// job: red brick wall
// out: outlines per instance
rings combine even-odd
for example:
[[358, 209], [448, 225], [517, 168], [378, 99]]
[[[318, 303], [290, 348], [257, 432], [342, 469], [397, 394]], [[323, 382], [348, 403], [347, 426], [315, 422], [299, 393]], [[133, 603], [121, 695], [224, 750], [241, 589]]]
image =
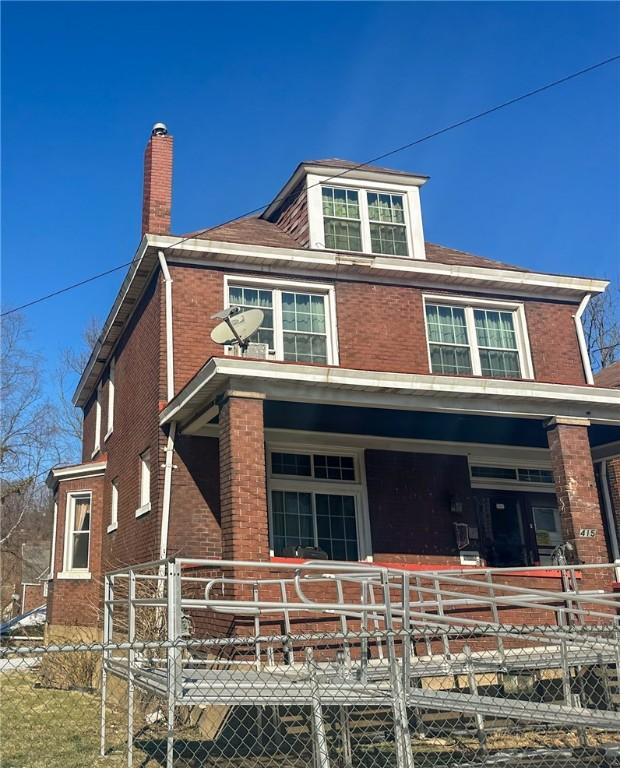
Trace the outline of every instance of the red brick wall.
[[173, 142], [172, 135], [152, 136], [149, 141], [145, 150], [144, 163], [143, 209], [142, 222], [142, 233], [163, 234], [170, 232], [172, 196], [172, 176]]
[[229, 397], [222, 407], [220, 413], [220, 437], [219, 442], [222, 555], [224, 559], [258, 560], [269, 560], [268, 524], [266, 497], [264, 435], [263, 428], [263, 400], [247, 397]]
[[610, 498], [613, 511], [616, 529], [619, 540], [620, 538], [620, 456], [615, 456], [607, 459], [607, 479]]
[[[374, 560], [378, 562], [443, 564], [460, 562], [453, 526], [454, 520], [474, 523], [475, 517], [469, 481], [469, 475], [466, 457], [373, 450], [366, 450], [365, 455], [367, 487]], [[450, 502], [453, 495], [465, 504], [463, 513], [457, 517], [450, 513]]]
[[[47, 623], [52, 625], [85, 626], [96, 626], [99, 619], [99, 603], [103, 596], [102, 579], [101, 546], [104, 525], [102, 500], [104, 480], [102, 476], [60, 481], [56, 495], [56, 502], [58, 506], [54, 571], [54, 579], [49, 582]], [[67, 505], [67, 493], [81, 491], [92, 491], [90, 548], [89, 561], [90, 579], [60, 579], [57, 575], [63, 571]]]
[[[110, 521], [111, 495], [111, 481], [118, 477], [118, 530], [104, 534], [104, 567], [108, 570], [124, 564], [149, 561], [159, 556], [159, 531], [164, 452], [165, 436], [161, 432], [158, 421], [162, 370], [160, 340], [160, 298], [161, 284], [158, 277], [154, 276], [116, 350], [114, 429], [106, 444], [108, 459], [103, 497], [104, 531]], [[140, 504], [140, 455], [146, 448], [150, 448], [151, 491], [151, 511], [136, 519], [135, 513]]]
[[[341, 367], [365, 370], [390, 371], [409, 373], [429, 373], [429, 367], [422, 299], [423, 290], [417, 287], [325, 280], [336, 285], [336, 306], [340, 360]], [[183, 387], [211, 356], [223, 355], [222, 347], [211, 342], [209, 335], [216, 322], [209, 317], [222, 308], [224, 301], [224, 271], [210, 268], [172, 266], [171, 271], [173, 282], [175, 368], [175, 391]], [[525, 305], [536, 380], [553, 383], [585, 384], [573, 317], [575, 305], [529, 300]], [[226, 274], [253, 274], [248, 269], [240, 273], [230, 269]], [[463, 292], [453, 291], [457, 295], [470, 295]], [[284, 274], [273, 278], [287, 278]]]
[[176, 438], [174, 462], [168, 544], [168, 554], [172, 556], [176, 554], [204, 559], [219, 558], [222, 554], [220, 520], [219, 475], [219, 447], [217, 438], [190, 437], [181, 435]]
[[288, 193], [286, 200], [283, 200], [282, 207], [271, 220], [278, 224], [281, 229], [289, 234], [296, 239], [301, 247], [311, 247], [309, 240], [309, 227], [305, 178], [292, 192]]

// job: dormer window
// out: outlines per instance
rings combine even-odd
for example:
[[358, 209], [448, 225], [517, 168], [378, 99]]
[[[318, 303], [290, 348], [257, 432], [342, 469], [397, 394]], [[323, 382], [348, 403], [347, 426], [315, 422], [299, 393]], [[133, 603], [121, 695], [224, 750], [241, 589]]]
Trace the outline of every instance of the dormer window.
[[411, 252], [408, 224], [409, 213], [407, 207], [406, 195], [389, 192], [321, 185], [322, 217], [325, 249], [344, 252], [348, 251], [393, 256], [409, 256]]
[[372, 252], [377, 253], [404, 256], [408, 256], [407, 239], [403, 195], [367, 192], [368, 212]]
[[358, 191], [331, 187], [322, 187], [324, 225], [325, 231], [325, 244], [328, 249], [362, 252], [361, 226]]

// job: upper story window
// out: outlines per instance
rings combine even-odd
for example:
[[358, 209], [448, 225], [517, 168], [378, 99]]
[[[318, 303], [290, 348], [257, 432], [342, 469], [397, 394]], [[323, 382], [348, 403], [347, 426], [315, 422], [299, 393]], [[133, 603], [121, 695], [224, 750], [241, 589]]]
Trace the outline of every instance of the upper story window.
[[89, 567], [90, 536], [91, 524], [91, 505], [92, 499], [90, 491], [81, 493], [71, 493], [67, 495], [67, 506], [65, 540], [64, 572], [87, 572]]
[[268, 357], [279, 360], [328, 364], [336, 364], [336, 346], [333, 316], [333, 287], [312, 284], [268, 282], [253, 278], [240, 278], [239, 282], [227, 278], [226, 285], [228, 306], [238, 306], [244, 309], [259, 308], [264, 312], [263, 323], [249, 341], [266, 345]]
[[102, 383], [100, 381], [97, 387], [95, 407], [95, 430], [93, 451], [92, 455], [93, 457], [101, 450], [101, 438], [102, 416]]
[[425, 297], [425, 310], [429, 356], [431, 372], [456, 375], [473, 375], [509, 379], [532, 378], [532, 369], [523, 306], [502, 302], [485, 302], [474, 300], [443, 298], [434, 300], [430, 297]]
[[322, 186], [323, 222], [326, 249], [362, 252], [366, 251], [378, 254], [409, 256], [405, 195], [326, 186]]
[[113, 433], [114, 419], [115, 384], [115, 361], [113, 357], [110, 363], [108, 376], [107, 419], [107, 428], [104, 440], [106, 440]]

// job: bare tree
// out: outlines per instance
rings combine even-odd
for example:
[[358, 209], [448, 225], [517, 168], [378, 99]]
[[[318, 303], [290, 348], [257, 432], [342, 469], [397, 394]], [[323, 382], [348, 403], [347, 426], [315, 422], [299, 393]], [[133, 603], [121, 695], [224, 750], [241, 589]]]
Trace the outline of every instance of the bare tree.
[[593, 370], [597, 371], [620, 359], [620, 283], [616, 282], [609, 287], [604, 293], [594, 296], [589, 303], [583, 318], [584, 332]]
[[63, 439], [66, 461], [79, 460], [82, 436], [82, 411], [74, 406], [72, 400], [72, 394], [89, 359], [92, 350], [100, 335], [100, 325], [95, 318], [91, 318], [83, 332], [81, 346], [77, 349], [67, 348], [63, 350], [57, 373], [59, 392], [58, 401], [59, 429]]

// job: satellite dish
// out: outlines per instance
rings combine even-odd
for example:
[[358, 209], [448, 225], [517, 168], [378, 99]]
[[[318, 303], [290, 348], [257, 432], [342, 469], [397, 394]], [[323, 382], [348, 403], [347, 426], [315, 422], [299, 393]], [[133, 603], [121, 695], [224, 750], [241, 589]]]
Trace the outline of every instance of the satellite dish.
[[264, 312], [259, 309], [250, 309], [243, 312], [240, 307], [231, 307], [215, 314], [211, 317], [223, 320], [211, 331], [211, 338], [215, 343], [223, 345], [233, 345], [238, 344], [243, 351], [247, 348], [249, 339], [258, 329], [264, 320]]

